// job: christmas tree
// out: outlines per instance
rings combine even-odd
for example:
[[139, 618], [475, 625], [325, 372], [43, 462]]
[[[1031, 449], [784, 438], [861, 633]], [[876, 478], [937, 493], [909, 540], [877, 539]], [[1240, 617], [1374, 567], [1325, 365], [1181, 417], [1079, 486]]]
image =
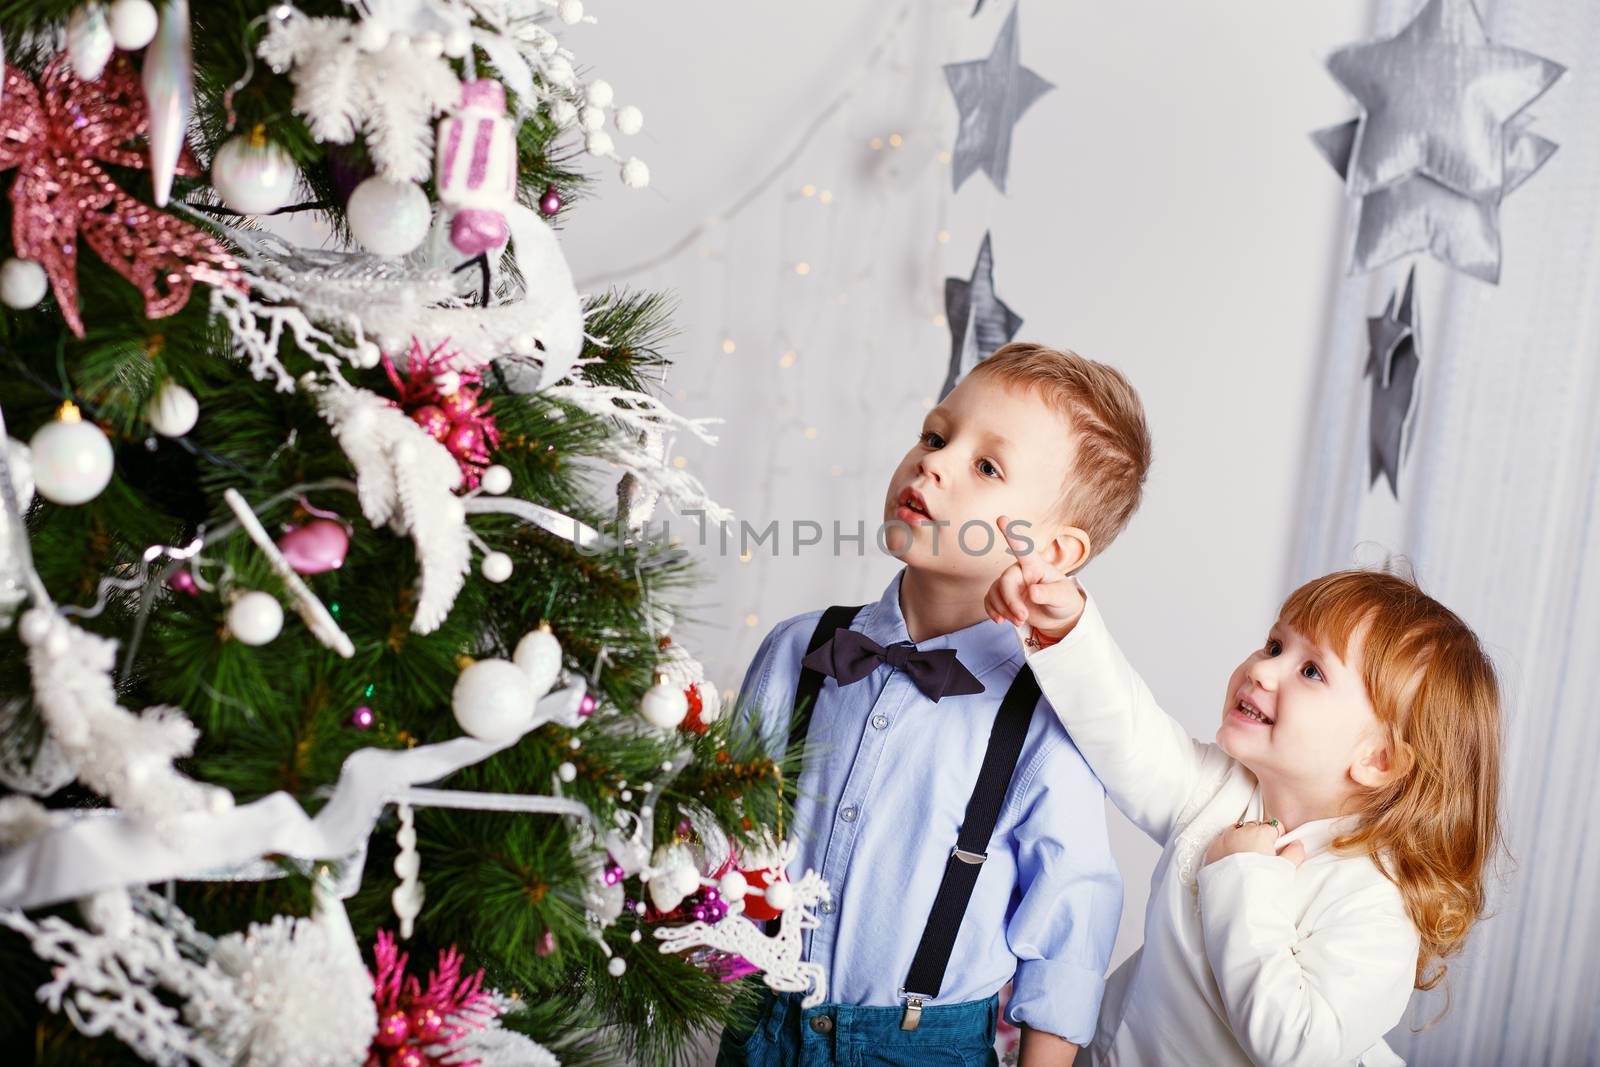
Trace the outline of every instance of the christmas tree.
[[205, 0], [1, 0], [0, 181], [8, 182], [0, 288], [0, 752], [0, 1040], [47, 1063], [373, 1064], [670, 1062], [741, 1009], [748, 984], [727, 980], [761, 965], [792, 983], [798, 962], [753, 922], [792, 927], [826, 888], [780, 881], [785, 768], [720, 714], [718, 690], [668, 632], [695, 573], [682, 552], [647, 535], [657, 500], [722, 516], [694, 478], [665, 460], [673, 434], [710, 435], [657, 400], [668, 306], [649, 292], [577, 294], [555, 233], [595, 161], [611, 161], [628, 187], [647, 184], [648, 169], [615, 147], [643, 121], [598, 77], [579, 77], [566, 31], [586, 19], [580, 0]]

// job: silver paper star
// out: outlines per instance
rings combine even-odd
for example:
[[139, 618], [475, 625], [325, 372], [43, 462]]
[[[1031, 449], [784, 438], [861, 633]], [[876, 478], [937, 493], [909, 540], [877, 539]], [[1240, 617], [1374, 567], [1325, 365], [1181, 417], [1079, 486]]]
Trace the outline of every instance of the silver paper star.
[[1364, 111], [1348, 179], [1349, 193], [1362, 197], [1419, 172], [1473, 199], [1497, 198], [1506, 184], [1505, 125], [1547, 90], [1566, 68], [1533, 53], [1490, 43], [1472, 0], [1428, 0], [1415, 19], [1394, 37], [1338, 50], [1328, 59], [1328, 68]]
[[944, 72], [960, 113], [959, 128], [953, 151], [952, 176], [955, 191], [978, 169], [982, 169], [1001, 191], [1005, 192], [1013, 126], [1032, 103], [1055, 86], [1020, 64], [1020, 48], [1017, 30], [1017, 9], [1014, 5], [987, 59], [944, 65]]
[[1417, 376], [1420, 368], [1419, 335], [1420, 317], [1416, 311], [1414, 300], [1414, 266], [1399, 293], [1391, 296], [1381, 316], [1368, 319], [1369, 353], [1364, 375], [1372, 378], [1369, 429], [1370, 484], [1375, 484], [1381, 475], [1386, 478], [1394, 495], [1398, 498], [1397, 482], [1402, 455], [1408, 446], [1408, 425], [1413, 406]]
[[950, 368], [939, 396], [941, 401], [976, 364], [1012, 339], [1024, 321], [997, 297], [994, 287], [991, 236], [986, 232], [969, 280], [948, 277], [945, 282], [946, 317], [951, 336]]
[[[1498, 197], [1475, 201], [1419, 173], [1361, 199], [1348, 272], [1354, 274], [1372, 270], [1409, 254], [1426, 252], [1454, 268], [1493, 284], [1498, 283], [1501, 261], [1499, 222], [1500, 201], [1536, 173], [1559, 148], [1555, 143], [1526, 129], [1531, 120], [1522, 115], [1506, 126], [1505, 186]], [[1360, 120], [1318, 130], [1311, 135], [1318, 149], [1342, 177], [1348, 176]]]

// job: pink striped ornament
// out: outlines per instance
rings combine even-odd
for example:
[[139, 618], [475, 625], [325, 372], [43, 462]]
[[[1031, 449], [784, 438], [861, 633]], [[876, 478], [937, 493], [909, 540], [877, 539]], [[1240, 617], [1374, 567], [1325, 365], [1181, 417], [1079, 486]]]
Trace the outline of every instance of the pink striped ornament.
[[515, 203], [517, 152], [515, 125], [507, 115], [505, 90], [499, 81], [483, 79], [462, 82], [461, 105], [440, 121], [436, 139], [436, 183], [440, 202], [453, 212], [450, 227], [452, 245], [464, 255], [475, 256], [504, 246], [510, 236], [505, 211]]

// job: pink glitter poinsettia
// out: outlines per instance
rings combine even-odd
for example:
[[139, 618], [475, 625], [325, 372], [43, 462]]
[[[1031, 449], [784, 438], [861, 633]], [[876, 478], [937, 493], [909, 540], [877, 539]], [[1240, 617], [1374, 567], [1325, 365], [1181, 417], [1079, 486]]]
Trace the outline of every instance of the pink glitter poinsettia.
[[462, 488], [469, 490], [478, 487], [483, 470], [491, 463], [491, 450], [499, 447], [499, 432], [490, 411], [491, 402], [482, 400], [481, 372], [476, 368], [459, 370], [450, 366], [458, 353], [445, 351], [448, 341], [425, 353], [419, 340], [413, 339], [406, 373], [403, 378], [386, 352], [382, 355], [384, 368], [399, 397], [397, 403], [423, 430], [446, 447], [459, 463], [463, 478]]
[[[149, 118], [138, 74], [124, 55], [115, 56], [97, 83], [80, 82], [64, 53], [46, 65], [37, 86], [15, 67], [4, 67], [0, 116], [0, 170], [18, 170], [11, 189], [13, 241], [17, 257], [38, 261], [45, 271], [67, 325], [78, 337], [85, 334], [78, 306], [77, 253], [80, 240], [143, 293], [148, 318], [171, 316], [185, 305], [195, 282], [241, 287], [237, 263], [221, 243], [200, 228], [134, 198], [121, 189], [101, 163], [136, 169], [146, 166], [145, 153], [138, 143], [148, 132]], [[186, 147], [178, 163], [178, 174], [200, 173]]]
[[381, 929], [377, 934], [374, 949], [376, 973], [371, 974], [379, 1026], [365, 1067], [478, 1067], [480, 1060], [458, 1058], [458, 1044], [471, 1030], [483, 1028], [498, 1015], [492, 995], [482, 989], [483, 973], [481, 969], [468, 978], [461, 978], [462, 956], [454, 946], [441, 952], [437, 969], [429, 973], [426, 990], [415, 977], [404, 974], [410, 954], [399, 951], [393, 935]]

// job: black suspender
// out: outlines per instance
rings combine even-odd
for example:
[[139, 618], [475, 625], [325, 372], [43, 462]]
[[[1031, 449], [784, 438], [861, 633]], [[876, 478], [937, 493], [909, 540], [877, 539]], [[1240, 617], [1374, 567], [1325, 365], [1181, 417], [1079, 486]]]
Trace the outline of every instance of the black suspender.
[[[984, 758], [958, 834], [901, 994], [907, 1005], [901, 1027], [905, 1030], [917, 1029], [924, 1004], [938, 996], [959, 929], [980, 872], [1041, 691], [1029, 667], [1024, 664], [1007, 691], [993, 725]], [[806, 739], [814, 706], [826, 678], [820, 673], [805, 667], [797, 684], [790, 740], [791, 746]], [[861, 607], [834, 606], [823, 613], [806, 652], [817, 650], [839, 628], [848, 626]]]

